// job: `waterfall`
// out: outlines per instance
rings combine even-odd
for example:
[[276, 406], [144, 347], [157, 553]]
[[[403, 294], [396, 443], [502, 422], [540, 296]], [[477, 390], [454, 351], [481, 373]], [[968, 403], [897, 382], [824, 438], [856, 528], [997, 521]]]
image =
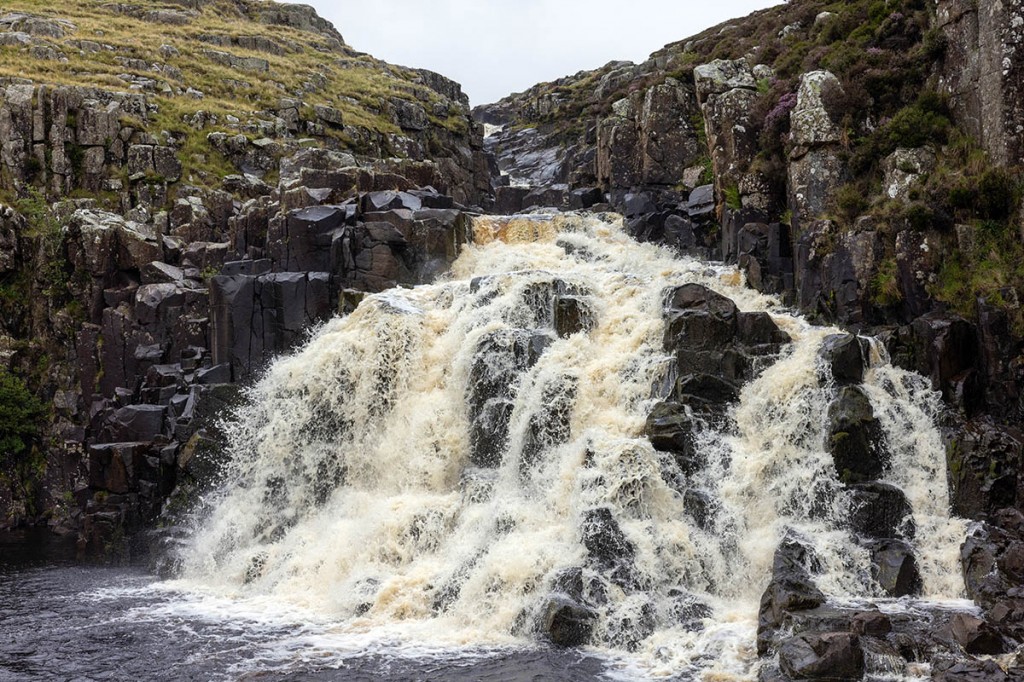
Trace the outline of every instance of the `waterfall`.
[[[594, 616], [590, 645], [637, 662], [649, 675], [688, 672], [750, 680], [756, 673], [755, 635], [758, 601], [770, 577], [773, 551], [788, 528], [811, 541], [821, 565], [815, 580], [836, 601], [879, 597], [866, 554], [846, 531], [847, 494], [824, 447], [826, 414], [835, 391], [817, 354], [824, 338], [838, 330], [815, 327], [785, 310], [777, 299], [746, 289], [736, 270], [678, 257], [667, 249], [630, 240], [617, 216], [565, 215], [475, 219], [474, 240], [439, 283], [368, 296], [352, 314], [323, 324], [300, 350], [274, 363], [227, 426], [231, 455], [223, 486], [183, 554], [183, 584], [238, 598], [260, 596], [326, 614], [351, 630], [440, 645], [518, 646], [536, 640], [553, 603], [571, 599]], [[697, 471], [682, 473], [642, 435], [671, 358], [663, 345], [665, 291], [687, 283], [698, 283], [734, 300], [742, 312], [766, 312], [793, 341], [766, 360], [721, 421], [705, 423], [694, 435], [706, 464]], [[925, 596], [957, 598], [961, 587], [956, 550], [966, 526], [948, 515], [944, 450], [934, 421], [940, 404], [924, 379], [891, 366], [876, 344], [864, 385], [893, 456], [884, 479], [903, 488], [912, 506]]]

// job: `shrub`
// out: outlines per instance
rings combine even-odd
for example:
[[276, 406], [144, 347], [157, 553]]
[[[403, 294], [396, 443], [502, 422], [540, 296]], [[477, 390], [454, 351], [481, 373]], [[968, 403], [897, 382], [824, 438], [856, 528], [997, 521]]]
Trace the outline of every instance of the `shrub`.
[[840, 188], [835, 195], [835, 201], [837, 214], [841, 221], [848, 225], [853, 223], [856, 219], [866, 211], [869, 206], [866, 196], [866, 192], [858, 184], [847, 184]]
[[42, 422], [45, 412], [44, 406], [29, 390], [22, 380], [5, 369], [0, 369], [0, 480], [16, 488], [24, 500], [30, 507], [35, 487], [45, 470], [45, 461], [38, 448]]

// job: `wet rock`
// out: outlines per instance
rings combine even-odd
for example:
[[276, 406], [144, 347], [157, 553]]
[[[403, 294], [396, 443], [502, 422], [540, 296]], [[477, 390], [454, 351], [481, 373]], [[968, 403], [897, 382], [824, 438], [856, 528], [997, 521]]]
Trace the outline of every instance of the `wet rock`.
[[879, 638], [883, 638], [892, 631], [892, 623], [889, 617], [877, 610], [875, 611], [866, 611], [860, 612], [854, 615], [851, 620], [851, 631], [858, 635]]
[[645, 434], [655, 448], [660, 451], [673, 453], [675, 461], [684, 474], [690, 475], [701, 469], [704, 460], [698, 457], [693, 440], [694, 420], [691, 412], [681, 403], [670, 401], [658, 403], [648, 417], [645, 426]]
[[590, 642], [597, 619], [597, 612], [561, 595], [555, 595], [548, 598], [542, 608], [540, 624], [540, 630], [555, 646], [568, 647], [584, 646]]
[[841, 386], [861, 383], [868, 364], [870, 349], [870, 344], [868, 340], [853, 334], [839, 334], [826, 337], [819, 352], [819, 357], [828, 369], [831, 377], [836, 384]]
[[938, 662], [934, 667], [931, 678], [932, 682], [1009, 682], [1009, 678], [994, 660], [982, 661], [958, 661], [950, 659]]
[[605, 618], [605, 640], [607, 644], [615, 648], [633, 652], [639, 649], [643, 641], [653, 634], [656, 626], [656, 612], [655, 605], [646, 596], [634, 595], [615, 607], [611, 608]]
[[961, 613], [954, 616], [942, 634], [951, 638], [961, 646], [966, 653], [974, 655], [998, 655], [1006, 652], [1007, 646], [1003, 638], [998, 632], [982, 619], [966, 614]]
[[920, 594], [922, 587], [921, 579], [912, 547], [902, 540], [889, 539], [868, 542], [872, 564], [872, 576], [885, 594], [892, 597], [916, 596]]
[[838, 396], [829, 407], [828, 422], [827, 447], [833, 458], [835, 467], [841, 481], [848, 484], [872, 480], [880, 478], [883, 472], [887, 456], [882, 447], [882, 431], [866, 393], [858, 387], [847, 386], [840, 389]]
[[851, 500], [849, 517], [851, 529], [862, 536], [872, 538], [894, 538], [901, 537], [913, 539], [915, 530], [911, 506], [902, 490], [895, 486], [877, 481], [867, 483], [857, 484], [850, 487]]
[[581, 527], [581, 533], [582, 541], [589, 554], [597, 564], [605, 568], [613, 568], [623, 561], [631, 561], [635, 555], [635, 548], [621, 530], [609, 507], [600, 507], [584, 511]]
[[524, 330], [509, 329], [493, 332], [481, 338], [474, 356], [467, 396], [471, 426], [470, 434], [471, 452], [470, 458], [474, 465], [484, 467], [494, 467], [500, 464], [507, 440], [509, 423], [514, 405], [512, 401], [514, 387], [519, 374], [535, 364], [552, 340], [547, 335], [533, 334]]
[[1006, 509], [993, 514], [989, 521], [972, 527], [965, 542], [961, 548], [961, 561], [967, 595], [984, 609], [989, 620], [999, 625], [1018, 640], [1024, 638], [1024, 593], [1019, 587], [1024, 581], [1024, 516], [1016, 509]]
[[714, 610], [707, 604], [694, 595], [683, 589], [672, 588], [668, 593], [670, 604], [667, 617], [672, 624], [677, 625], [688, 631], [697, 632], [704, 629], [704, 620], [714, 617]]
[[686, 512], [700, 529], [706, 532], [712, 532], [714, 528], [714, 518], [718, 508], [716, 501], [709, 495], [702, 491], [694, 489], [687, 489], [683, 495], [683, 504]]
[[587, 331], [592, 325], [592, 314], [589, 307], [582, 298], [574, 296], [561, 296], [556, 299], [554, 318], [554, 327], [557, 335], [561, 338], [565, 338], [571, 335]]
[[666, 328], [664, 343], [666, 350], [673, 351], [676, 358], [676, 370], [679, 375], [703, 373], [737, 384], [751, 377], [757, 366], [759, 357], [777, 354], [789, 337], [780, 331], [765, 313], [740, 313], [731, 300], [698, 284], [689, 284], [670, 290], [666, 300]]
[[571, 419], [576, 399], [578, 380], [572, 376], [562, 376], [548, 383], [542, 391], [542, 408], [530, 417], [523, 441], [521, 466], [525, 469], [532, 465], [545, 449], [568, 442], [571, 434]]
[[773, 557], [772, 578], [761, 599], [758, 617], [757, 646], [759, 655], [764, 655], [778, 647], [778, 632], [791, 612], [812, 610], [824, 604], [825, 596], [815, 584], [810, 572], [818, 561], [796, 533], [789, 532], [783, 539]]
[[864, 656], [858, 636], [850, 633], [806, 634], [785, 640], [779, 650], [779, 659], [781, 670], [794, 679], [853, 680], [860, 680], [864, 672]]

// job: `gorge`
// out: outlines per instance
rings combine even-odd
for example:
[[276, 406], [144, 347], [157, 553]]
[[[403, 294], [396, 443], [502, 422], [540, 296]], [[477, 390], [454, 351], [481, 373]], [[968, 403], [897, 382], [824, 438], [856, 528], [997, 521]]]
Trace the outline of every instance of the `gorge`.
[[[1018, 680], [1024, 678], [1024, 515], [1021, 278], [1024, 224], [1019, 139], [1024, 120], [1019, 77], [1024, 16], [1020, 2], [792, 2], [710, 30], [635, 64], [616, 62], [471, 110], [458, 85], [434, 73], [389, 65], [356, 52], [309, 8], [262, 1], [46, 7], [25, 1], [1, 17], [2, 257], [4, 460], [0, 507], [13, 534], [0, 535], [0, 673], [14, 679], [337, 679]], [[25, 557], [29, 527], [48, 527], [80, 564]], [[17, 60], [39, 62], [37, 82]]]

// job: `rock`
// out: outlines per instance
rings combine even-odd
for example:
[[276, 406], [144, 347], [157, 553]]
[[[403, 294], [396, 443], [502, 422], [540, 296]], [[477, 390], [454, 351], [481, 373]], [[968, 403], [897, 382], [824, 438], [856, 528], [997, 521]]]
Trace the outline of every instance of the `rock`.
[[837, 397], [829, 407], [828, 421], [827, 447], [833, 458], [840, 481], [849, 484], [881, 478], [887, 457], [882, 447], [882, 432], [868, 397], [859, 387], [847, 386], [841, 388]]
[[[823, 217], [830, 211], [833, 205], [835, 193], [844, 183], [847, 177], [847, 166], [832, 144], [823, 147], [813, 148], [800, 155], [792, 155], [788, 170], [790, 194], [789, 205], [794, 214], [794, 227], [799, 229], [807, 223]], [[825, 135], [823, 131], [816, 131], [814, 135]]]
[[994, 619], [1001, 622], [1024, 623], [1024, 596], [1017, 589], [1024, 579], [1024, 516], [1017, 509], [1005, 509], [993, 514], [989, 521], [972, 526], [961, 549], [961, 562], [967, 595], [981, 606]]
[[934, 170], [936, 163], [935, 152], [928, 148], [906, 149], [900, 147], [882, 161], [882, 169], [884, 174], [883, 189], [885, 194], [888, 198], [906, 202], [910, 200], [911, 189], [926, 175]]
[[587, 209], [604, 201], [604, 195], [600, 188], [592, 187], [594, 188], [579, 188], [571, 191], [569, 197], [569, 208], [575, 210]]
[[689, 196], [687, 204], [687, 211], [690, 216], [693, 217], [713, 212], [715, 207], [714, 185], [702, 185], [692, 190]]
[[609, 507], [599, 507], [584, 511], [581, 521], [580, 533], [582, 542], [594, 566], [606, 574], [609, 581], [630, 593], [641, 588], [642, 578], [637, 572], [633, 562], [636, 554], [635, 545], [625, 536]]
[[658, 403], [647, 418], [644, 431], [654, 448], [660, 451], [674, 453], [676, 462], [683, 474], [693, 474], [703, 466], [703, 460], [698, 457], [693, 441], [694, 419], [684, 405], [673, 401]]
[[343, 126], [343, 116], [342, 112], [335, 108], [322, 105], [314, 105], [314, 111], [316, 116], [320, 120], [331, 125], [339, 127]]
[[637, 121], [639, 158], [636, 163], [639, 169], [641, 182], [646, 185], [672, 185], [678, 182], [686, 168], [698, 162], [705, 152], [699, 137], [703, 131], [694, 130], [693, 121], [700, 111], [695, 93], [691, 87], [685, 87], [674, 79], [667, 79], [664, 84], [647, 88]]
[[790, 116], [793, 141], [796, 145], [810, 146], [839, 143], [841, 138], [841, 131], [838, 123], [834, 121], [829, 111], [827, 102], [830, 89], [842, 95], [842, 87], [837, 77], [828, 71], [812, 71], [802, 75], [797, 95], [797, 103]]
[[572, 296], [559, 296], [556, 301], [554, 315], [554, 326], [556, 334], [561, 338], [565, 338], [569, 336], [589, 330], [593, 323], [591, 310], [582, 297]]
[[554, 595], [548, 598], [542, 609], [541, 615], [540, 630], [554, 645], [564, 647], [575, 647], [589, 644], [597, 619], [597, 613], [592, 609], [560, 595]]
[[870, 350], [870, 342], [866, 339], [853, 334], [839, 334], [826, 337], [819, 352], [819, 359], [826, 367], [832, 380], [840, 386], [862, 383], [865, 370], [869, 364]]
[[687, 284], [667, 292], [665, 314], [667, 321], [664, 342], [665, 349], [675, 354], [675, 370], [678, 376], [690, 374], [708, 374], [734, 384], [740, 384], [752, 375], [755, 356], [776, 354], [790, 337], [780, 331], [768, 315], [753, 313], [740, 313], [731, 300], [698, 284]]
[[756, 89], [757, 84], [753, 74], [745, 60], [732, 61], [719, 59], [709, 63], [700, 65], [694, 68], [694, 77], [698, 92], [702, 97], [702, 102], [708, 95], [724, 93], [735, 88]]
[[541, 397], [541, 406], [530, 416], [523, 439], [521, 457], [521, 470], [526, 471], [545, 449], [563, 444], [569, 441], [571, 434], [571, 419], [576, 400], [578, 380], [574, 376], [565, 375], [551, 379], [544, 384]]
[[232, 381], [230, 364], [224, 363], [210, 367], [197, 370], [195, 378], [196, 383], [201, 385], [208, 384], [228, 384]]
[[1007, 675], [999, 666], [997, 662], [992, 660], [984, 661], [966, 661], [946, 660], [939, 662], [934, 668], [931, 678], [932, 682], [1009, 682]]
[[630, 193], [625, 195], [624, 200], [623, 212], [626, 217], [633, 217], [656, 211], [656, 206], [649, 193]]
[[881, 612], [876, 610], [865, 611], [855, 614], [851, 620], [851, 631], [860, 636], [865, 636], [879, 638], [883, 638], [891, 632], [893, 628], [890, 618]]
[[513, 404], [513, 389], [519, 374], [535, 364], [550, 343], [550, 337], [521, 330], [510, 329], [496, 331], [482, 337], [478, 344], [471, 370], [467, 398], [469, 404], [471, 461], [477, 467], [496, 467], [500, 465], [506, 442]]
[[858, 636], [850, 633], [803, 634], [786, 640], [779, 649], [779, 659], [781, 670], [794, 679], [851, 680], [860, 680], [864, 672], [864, 656]]
[[635, 546], [626, 538], [612, 514], [611, 509], [606, 507], [600, 507], [584, 511], [581, 527], [582, 541], [588, 552], [598, 565], [607, 568], [617, 566], [622, 560], [632, 560], [635, 554]]
[[397, 125], [404, 130], [419, 131], [426, 129], [429, 125], [429, 120], [424, 109], [420, 104], [394, 97], [389, 99], [393, 113], [394, 120]]
[[777, 647], [777, 634], [790, 612], [811, 610], [820, 606], [825, 602], [825, 596], [815, 584], [810, 572], [817, 560], [798, 535], [790, 530], [782, 540], [773, 558], [772, 578], [761, 599], [758, 617], [757, 646], [759, 656], [763, 656]]
[[141, 280], [144, 285], [149, 284], [156, 284], [179, 283], [183, 282], [184, 276], [182, 269], [159, 261], [154, 261], [146, 264], [141, 267], [140, 272]]
[[157, 405], [130, 405], [119, 409], [112, 414], [110, 420], [105, 429], [109, 435], [109, 442], [151, 442], [163, 433], [166, 407]]
[[872, 576], [885, 594], [891, 597], [916, 596], [920, 594], [922, 587], [921, 579], [913, 550], [909, 544], [901, 540], [885, 539], [868, 543], [872, 559]]
[[1022, 156], [1021, 131], [1024, 127], [1024, 90], [1021, 86], [1024, 69], [1024, 53], [1019, 48], [1021, 39], [1020, 30], [1024, 18], [1019, 5], [1005, 3], [984, 7], [955, 0], [941, 0], [937, 3], [935, 24], [948, 44], [941, 61], [941, 74], [945, 92], [950, 93], [950, 105], [955, 119], [968, 135], [980, 142], [994, 164], [1001, 166], [1011, 165]]
[[952, 618], [945, 632], [949, 636], [961, 646], [966, 653], [974, 655], [997, 655], [1006, 653], [1007, 647], [1002, 636], [983, 620], [967, 614], [959, 613]]
[[1012, 427], [1001, 427], [984, 420], [973, 420], [963, 425], [947, 448], [947, 459], [951, 493], [951, 508], [954, 513], [965, 518], [979, 518], [993, 514], [1001, 509], [1018, 506], [1024, 499], [1024, 478], [1020, 473], [1024, 464], [1024, 434]]
[[851, 501], [849, 518], [851, 529], [863, 537], [872, 538], [914, 538], [915, 529], [911, 506], [902, 490], [895, 486], [877, 481], [850, 486]]

